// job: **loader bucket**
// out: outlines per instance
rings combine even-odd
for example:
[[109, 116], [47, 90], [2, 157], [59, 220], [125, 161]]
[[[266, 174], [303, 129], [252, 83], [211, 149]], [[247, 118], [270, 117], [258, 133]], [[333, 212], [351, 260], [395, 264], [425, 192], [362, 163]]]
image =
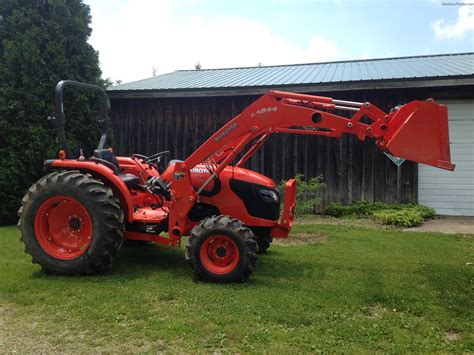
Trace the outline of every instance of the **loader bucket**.
[[433, 101], [413, 101], [403, 106], [391, 116], [387, 130], [382, 141], [377, 144], [385, 151], [395, 156], [416, 162], [425, 164], [448, 170], [454, 170], [455, 165], [451, 163], [450, 152], [447, 109], [444, 105], [438, 104]]

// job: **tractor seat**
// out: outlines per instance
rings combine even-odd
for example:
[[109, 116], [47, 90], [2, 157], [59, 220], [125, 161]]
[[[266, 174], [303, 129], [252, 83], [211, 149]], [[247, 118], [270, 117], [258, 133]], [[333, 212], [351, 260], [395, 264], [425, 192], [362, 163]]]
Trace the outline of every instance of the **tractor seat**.
[[133, 174], [128, 173], [126, 174], [118, 174], [119, 177], [125, 184], [129, 189], [136, 189], [138, 186], [139, 182], [139, 178]]
[[115, 167], [114, 171], [118, 176], [125, 184], [129, 189], [136, 189], [140, 181], [138, 177], [133, 174], [121, 174], [120, 172], [118, 160], [113, 152], [107, 149], [95, 149], [94, 152], [94, 157], [108, 162]]

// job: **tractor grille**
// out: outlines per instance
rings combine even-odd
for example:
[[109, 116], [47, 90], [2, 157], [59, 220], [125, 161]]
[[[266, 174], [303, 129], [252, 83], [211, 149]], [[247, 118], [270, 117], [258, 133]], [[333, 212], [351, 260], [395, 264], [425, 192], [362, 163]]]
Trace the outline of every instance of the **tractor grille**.
[[236, 179], [230, 179], [230, 187], [233, 192], [240, 197], [244, 204], [248, 213], [254, 217], [270, 220], [278, 220], [280, 211], [280, 197], [277, 189]]

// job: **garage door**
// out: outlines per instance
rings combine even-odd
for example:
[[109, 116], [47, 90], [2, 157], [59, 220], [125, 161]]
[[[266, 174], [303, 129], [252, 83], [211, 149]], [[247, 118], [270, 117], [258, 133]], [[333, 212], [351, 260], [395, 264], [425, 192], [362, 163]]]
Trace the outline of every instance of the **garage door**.
[[427, 166], [423, 164], [419, 164], [419, 203], [434, 208], [438, 214], [464, 216], [474, 216], [474, 101], [448, 101], [442, 103], [448, 106], [450, 138], [451, 158], [456, 167], [455, 171], [451, 172]]

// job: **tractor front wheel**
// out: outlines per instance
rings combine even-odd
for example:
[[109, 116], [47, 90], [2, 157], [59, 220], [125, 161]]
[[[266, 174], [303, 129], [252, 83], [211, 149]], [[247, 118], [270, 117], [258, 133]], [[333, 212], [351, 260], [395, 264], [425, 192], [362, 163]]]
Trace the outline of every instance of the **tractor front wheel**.
[[246, 281], [255, 268], [257, 259], [257, 244], [251, 230], [243, 225], [242, 222], [229, 216], [220, 215], [209, 217], [193, 228], [186, 250], [186, 259], [196, 277], [201, 280], [224, 283], [225, 282], [242, 282]]
[[101, 182], [89, 176], [76, 171], [61, 171], [47, 175], [31, 186], [24, 197], [19, 212], [20, 219], [19, 226], [21, 233], [21, 240], [25, 245], [25, 251], [32, 256], [33, 263], [37, 263], [46, 271], [54, 274], [71, 275], [93, 274], [101, 271], [109, 266], [123, 241], [123, 213], [111, 190]]

